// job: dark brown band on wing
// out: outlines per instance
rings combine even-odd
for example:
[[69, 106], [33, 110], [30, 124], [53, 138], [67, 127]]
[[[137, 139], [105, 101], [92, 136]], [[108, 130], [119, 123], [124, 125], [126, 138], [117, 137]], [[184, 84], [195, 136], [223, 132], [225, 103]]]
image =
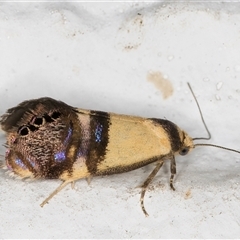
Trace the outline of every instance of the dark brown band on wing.
[[110, 120], [110, 116], [109, 114], [105, 112], [95, 111], [91, 111], [90, 114], [91, 118], [90, 119], [90, 136], [89, 151], [87, 157], [86, 163], [88, 170], [91, 175], [93, 175], [97, 172], [97, 168], [98, 164], [104, 160], [106, 154], [108, 142], [109, 142], [109, 132]]
[[181, 140], [179, 134], [178, 128], [175, 124], [170, 121], [162, 119], [157, 119], [153, 118], [150, 120], [152, 120], [157, 123], [167, 132], [169, 139], [171, 143], [172, 151], [174, 152], [178, 151], [181, 147]]

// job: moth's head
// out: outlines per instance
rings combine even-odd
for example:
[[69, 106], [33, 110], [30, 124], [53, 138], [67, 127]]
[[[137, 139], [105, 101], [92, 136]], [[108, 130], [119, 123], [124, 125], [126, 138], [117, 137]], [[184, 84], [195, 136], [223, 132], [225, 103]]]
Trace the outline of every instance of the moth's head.
[[194, 146], [193, 139], [184, 131], [180, 129], [177, 125], [170, 121], [165, 119], [157, 119], [153, 118], [150, 120], [152, 120], [154, 124], [164, 130], [165, 134], [164, 135], [168, 142], [170, 143], [171, 147], [169, 150], [172, 154], [176, 154], [185, 155], [191, 150], [195, 147]]
[[181, 140], [180, 139], [181, 145], [180, 143], [178, 153], [183, 156], [189, 153], [189, 151], [191, 151], [194, 147], [193, 139], [184, 131], [180, 129], [179, 130], [179, 136]]
[[[73, 133], [73, 129], [74, 121], [76, 121], [76, 114], [74, 109], [68, 105], [50, 98], [42, 98], [23, 102], [17, 106], [8, 110], [0, 119], [1, 128], [6, 132], [7, 136], [5, 160], [9, 170], [22, 177], [40, 177], [55, 178], [62, 170], [66, 168], [68, 164], [66, 154], [67, 148], [71, 140]], [[52, 175], [51, 170], [55, 169], [52, 172], [56, 175]]]

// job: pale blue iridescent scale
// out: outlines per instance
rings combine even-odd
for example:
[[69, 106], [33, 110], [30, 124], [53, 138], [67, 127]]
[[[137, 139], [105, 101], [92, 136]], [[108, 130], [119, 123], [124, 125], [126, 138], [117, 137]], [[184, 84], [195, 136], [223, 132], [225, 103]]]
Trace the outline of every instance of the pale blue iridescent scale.
[[[67, 136], [66, 137], [63, 143], [63, 150], [60, 151], [54, 154], [54, 158], [55, 162], [59, 163], [65, 161], [66, 159], [66, 148], [72, 135], [73, 131], [74, 130], [70, 127], [69, 127]], [[27, 167], [20, 158], [16, 158], [15, 160], [15, 164], [21, 168], [23, 169], [27, 169]], [[30, 164], [33, 168], [37, 165], [33, 159], [28, 158], [26, 159]], [[10, 165], [8, 163], [7, 165], [10, 170], [12, 169]]]
[[55, 162], [62, 162], [66, 160], [66, 152], [65, 154], [66, 150], [58, 152], [55, 154], [54, 153], [54, 158]]
[[99, 123], [98, 123], [95, 130], [95, 141], [97, 142], [101, 142], [102, 138], [103, 125]]
[[64, 149], [54, 154], [54, 158], [55, 162], [62, 162], [66, 160], [66, 149], [69, 142], [73, 133], [73, 129], [70, 127], [69, 127], [67, 136], [66, 137], [63, 143], [63, 145]]
[[[16, 157], [18, 158], [15, 158], [15, 164], [21, 168], [23, 169], [27, 169], [27, 167], [20, 158]], [[36, 165], [35, 161], [29, 158], [25, 159], [30, 163], [30, 165], [34, 168]], [[6, 165], [10, 171], [11, 169], [12, 171], [12, 168], [10, 164], [9, 165], [8, 160], [6, 160], [6, 161]], [[8, 154], [10, 154], [10, 149], [7, 149], [6, 154], [6, 159], [7, 159]], [[13, 142], [17, 139], [13, 138], [12, 140]]]

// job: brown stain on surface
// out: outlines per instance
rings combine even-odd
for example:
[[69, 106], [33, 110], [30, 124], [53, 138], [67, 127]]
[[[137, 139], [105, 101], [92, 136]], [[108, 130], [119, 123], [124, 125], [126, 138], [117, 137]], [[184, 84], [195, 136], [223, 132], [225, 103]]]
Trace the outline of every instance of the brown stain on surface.
[[145, 31], [144, 21], [144, 17], [142, 14], [138, 13], [138, 14], [129, 18], [128, 18], [124, 21], [123, 22], [119, 28], [119, 31], [116, 38], [116, 42], [117, 46], [120, 46], [120, 48], [126, 51], [136, 50], [139, 46], [141, 46], [143, 40], [144, 40]]
[[172, 95], [173, 93], [173, 87], [171, 83], [168, 79], [164, 78], [164, 77], [161, 72], [157, 71], [153, 72], [149, 72], [147, 75], [147, 80], [155, 85], [156, 88], [161, 91], [162, 94], [164, 99], [166, 99]]
[[191, 193], [191, 189], [189, 189], [185, 194], [184, 198], [187, 199], [191, 198], [192, 197]]

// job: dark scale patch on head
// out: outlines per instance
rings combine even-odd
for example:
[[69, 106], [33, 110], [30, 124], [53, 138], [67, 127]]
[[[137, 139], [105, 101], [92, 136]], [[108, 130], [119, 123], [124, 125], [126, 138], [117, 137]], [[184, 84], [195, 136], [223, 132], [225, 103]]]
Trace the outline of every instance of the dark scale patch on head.
[[174, 152], [178, 151], [181, 147], [182, 145], [178, 130], [178, 128], [175, 124], [170, 121], [162, 119], [157, 119], [153, 118], [150, 120], [152, 120], [157, 123], [161, 125], [160, 126], [164, 128], [164, 129], [167, 133], [171, 143], [171, 147], [173, 152]]
[[86, 163], [89, 172], [93, 175], [97, 172], [97, 168], [98, 164], [102, 162], [104, 160], [106, 153], [106, 149], [108, 144], [109, 138], [109, 134], [108, 136], [110, 121], [109, 114], [105, 112], [95, 111], [91, 111], [90, 116], [91, 114], [90, 123], [90, 128], [91, 134], [89, 146], [90, 150], [88, 153]]

